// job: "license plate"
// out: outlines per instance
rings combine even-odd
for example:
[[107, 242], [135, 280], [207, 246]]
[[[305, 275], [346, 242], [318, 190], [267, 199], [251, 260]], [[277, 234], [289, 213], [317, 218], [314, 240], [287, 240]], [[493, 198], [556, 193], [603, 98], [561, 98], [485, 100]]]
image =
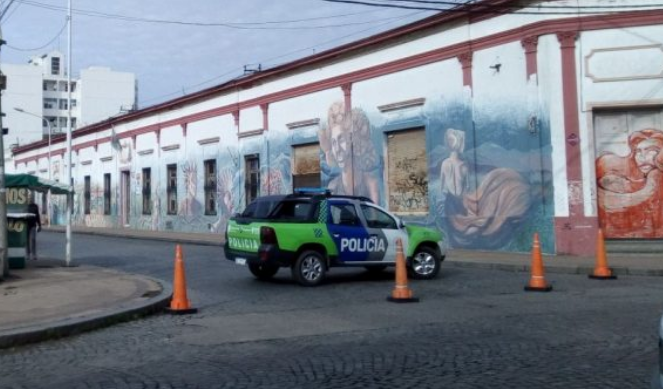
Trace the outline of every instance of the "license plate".
[[247, 260], [244, 258], [236, 258], [235, 261], [235, 263], [239, 265], [244, 265], [242, 266], [246, 265]]

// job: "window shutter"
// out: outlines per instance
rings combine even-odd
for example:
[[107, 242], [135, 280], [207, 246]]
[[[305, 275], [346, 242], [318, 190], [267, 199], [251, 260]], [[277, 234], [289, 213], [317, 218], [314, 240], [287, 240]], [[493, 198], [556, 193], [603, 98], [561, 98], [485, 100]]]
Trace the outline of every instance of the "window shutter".
[[321, 186], [320, 173], [320, 148], [319, 144], [312, 144], [308, 145], [293, 146], [293, 162], [292, 167], [293, 187], [317, 187]]
[[387, 144], [388, 148], [388, 177], [389, 199], [389, 210], [398, 213], [427, 213], [429, 208], [428, 203], [428, 168], [426, 150], [425, 129], [416, 129], [414, 130], [401, 131], [388, 134]]

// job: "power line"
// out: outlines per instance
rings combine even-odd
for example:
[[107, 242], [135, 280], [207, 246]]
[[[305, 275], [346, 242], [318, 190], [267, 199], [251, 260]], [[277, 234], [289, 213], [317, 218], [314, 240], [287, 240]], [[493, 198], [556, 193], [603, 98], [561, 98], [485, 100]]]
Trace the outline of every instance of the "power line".
[[15, 13], [19, 8], [20, 4], [17, 4], [17, 6], [13, 8], [9, 14], [4, 18], [3, 22], [7, 22]]
[[[188, 26], [207, 27], [223, 27], [235, 29], [254, 30], [306, 30], [339, 27], [344, 27], [374, 23], [386, 20], [390, 20], [394, 18], [387, 18], [379, 20], [334, 24], [307, 26], [271, 26], [276, 25], [290, 24], [321, 20], [326, 20], [351, 16], [356, 16], [377, 11], [370, 11], [301, 19], [278, 21], [254, 22], [216, 22], [212, 23], [202, 22], [189, 22], [177, 20], [153, 19], [130, 16], [78, 9], [72, 9], [73, 13], [85, 16], [134, 22], [161, 24], [171, 24]], [[66, 7], [51, 5], [29, 0], [15, 0], [21, 3], [29, 6], [56, 11], [65, 11]]]
[[[535, 9], [568, 9], [572, 10], [583, 9], [618, 9], [643, 8], [650, 8], [658, 6], [663, 6], [663, 4], [642, 4], [620, 5], [547, 5], [543, 4], [533, 5], [529, 5], [507, 6], [498, 4], [494, 5], [486, 4], [485, 6], [493, 8], [500, 7], [511, 8], [518, 7], [516, 8]], [[465, 2], [437, 0], [373, 0], [376, 1], [380, 1], [394, 3], [411, 3], [434, 4], [460, 6], [470, 5], [473, 0], [469, 0]], [[477, 2], [474, 4], [481, 4], [481, 2]]]
[[2, 20], [7, 12], [10, 8], [14, 2], [16, 0], [9, 0], [9, 2], [4, 9], [0, 10], [0, 20]]
[[[426, 11], [418, 11], [402, 15], [399, 19], [381, 23], [378, 25], [374, 26], [348, 34], [304, 48], [292, 51], [288, 53], [256, 62], [259, 63], [268, 63], [301, 52], [306, 51], [338, 41], [372, 30], [379, 28], [385, 25], [393, 23], [397, 21], [409, 18], [416, 15], [420, 15]], [[222, 78], [233, 73], [242, 71], [242, 68], [238, 67], [228, 71], [221, 75], [191, 86], [184, 88], [187, 89], [194, 89], [201, 86]], [[154, 101], [161, 100], [167, 97], [179, 95], [180, 91], [176, 91], [141, 101], [144, 103]], [[231, 82], [243, 77], [243, 74], [227, 80], [220, 85]]]
[[419, 15], [423, 13], [427, 11], [420, 11], [403, 15], [398, 19], [393, 21], [385, 22], [378, 25], [374, 26], [348, 34], [323, 42], [314, 45], [307, 48], [295, 50], [295, 51], [288, 53], [259, 62], [266, 63], [282, 58], [286, 57], [299, 52], [311, 50], [317, 47], [323, 46], [327, 44], [335, 42], [353, 36], [363, 33], [370, 30], [376, 29], [385, 25], [417, 15]]
[[[564, 9], [569, 11], [559, 11], [555, 10], [547, 11], [524, 11], [521, 9], [538, 9], [538, 6], [509, 5], [486, 4], [481, 7], [482, 3], [476, 3], [477, 8], [473, 8], [463, 7], [469, 3], [462, 4], [447, 2], [441, 2], [433, 1], [433, 3], [441, 5], [448, 5], [452, 4], [456, 7], [448, 8], [440, 8], [429, 6], [425, 6], [384, 3], [379, 3], [360, 0], [320, 0], [327, 2], [370, 6], [388, 8], [445, 12], [457, 12], [469, 14], [503, 13], [507, 12], [518, 15], [589, 15], [610, 14], [614, 14], [621, 11], [631, 9], [642, 9], [653, 10], [663, 8], [663, 3], [651, 4], [639, 4], [619, 6], [604, 6], [609, 10], [600, 10], [592, 11], [579, 9], [575, 6], [560, 6], [555, 9]], [[401, 0], [413, 3], [429, 3], [423, 0]], [[593, 9], [598, 7], [587, 6], [587, 9]]]
[[62, 27], [56, 35], [47, 43], [39, 47], [27, 49], [17, 47], [7, 44], [7, 47], [17, 51], [21, 51], [25, 52], [42, 50], [50, 45], [57, 39], [61, 36], [67, 26], [67, 22], [66, 20], [64, 24]]

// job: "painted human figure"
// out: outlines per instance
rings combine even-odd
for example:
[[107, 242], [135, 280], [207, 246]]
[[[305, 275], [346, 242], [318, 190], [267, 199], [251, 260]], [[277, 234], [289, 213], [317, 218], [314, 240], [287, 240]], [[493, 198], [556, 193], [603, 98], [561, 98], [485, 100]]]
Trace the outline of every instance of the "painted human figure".
[[451, 128], [448, 128], [445, 134], [445, 142], [450, 151], [449, 157], [442, 162], [440, 172], [442, 189], [442, 193], [448, 196], [460, 197], [468, 190], [468, 168], [464, 161], [460, 158], [460, 153], [464, 152], [465, 132]]
[[657, 129], [649, 128], [631, 133], [628, 139], [630, 153], [626, 156], [620, 156], [610, 152], [600, 156], [596, 163], [597, 172], [599, 213], [600, 219], [609, 237], [633, 238], [648, 238], [663, 237], [663, 132]]
[[508, 241], [512, 233], [529, 209], [532, 202], [529, 185], [523, 176], [515, 170], [509, 168], [495, 167], [481, 175], [478, 186], [475, 191], [470, 191], [469, 175], [469, 167], [461, 157], [465, 143], [465, 132], [451, 128], [445, 132], [445, 142], [450, 152], [450, 156], [442, 162], [440, 169], [441, 190], [444, 198], [444, 215], [447, 220], [448, 231], [451, 243], [457, 247], [469, 247], [498, 248]]
[[194, 161], [187, 161], [181, 168], [184, 176], [185, 190], [185, 198], [181, 201], [179, 214], [188, 217], [201, 215], [202, 204], [196, 199], [197, 189], [197, 167]]
[[233, 184], [238, 179], [233, 169], [229, 168], [220, 171], [217, 176], [217, 189], [216, 187], [218, 202], [218, 218], [216, 222], [211, 225], [211, 232], [222, 232], [226, 230], [228, 219], [233, 216], [235, 208], [234, 201], [233, 188], [237, 186]]
[[334, 194], [340, 194], [365, 196], [371, 198], [376, 204], [379, 200], [378, 178], [380, 165], [377, 153], [370, 139], [370, 124], [363, 110], [357, 108], [346, 112], [345, 105], [341, 102], [335, 102], [330, 108], [328, 114], [328, 129], [326, 135], [321, 136], [321, 143], [328, 165], [337, 166], [339, 170], [338, 175], [329, 181], [328, 187]]

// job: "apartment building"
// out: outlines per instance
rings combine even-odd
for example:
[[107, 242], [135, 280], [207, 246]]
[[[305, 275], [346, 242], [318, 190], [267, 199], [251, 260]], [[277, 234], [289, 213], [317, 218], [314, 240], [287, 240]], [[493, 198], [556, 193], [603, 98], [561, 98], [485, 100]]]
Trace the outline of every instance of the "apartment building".
[[3, 126], [9, 128], [9, 133], [5, 138], [5, 158], [10, 162], [12, 148], [48, 138], [50, 129], [52, 137], [65, 133], [69, 125], [69, 92], [71, 88], [71, 125], [74, 129], [92, 124], [136, 109], [137, 89], [135, 75], [131, 73], [114, 71], [105, 67], [91, 67], [80, 71], [79, 77], [72, 77], [69, 86], [66, 65], [66, 57], [58, 51], [53, 51], [47, 54], [33, 57], [25, 64], [2, 64], [0, 68], [7, 77], [7, 88], [3, 94], [3, 112], [7, 115], [3, 120]]

